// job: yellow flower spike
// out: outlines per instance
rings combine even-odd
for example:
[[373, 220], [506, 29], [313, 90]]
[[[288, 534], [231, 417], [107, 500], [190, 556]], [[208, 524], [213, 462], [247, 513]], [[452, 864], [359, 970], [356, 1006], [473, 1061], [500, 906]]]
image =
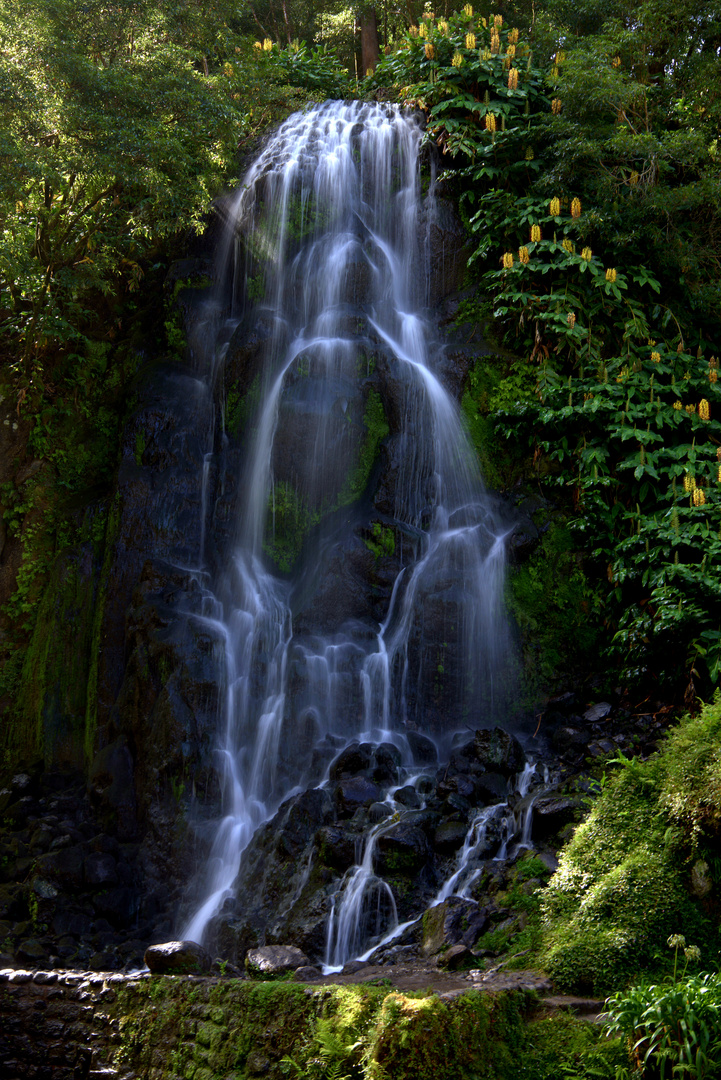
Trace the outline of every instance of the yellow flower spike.
[[514, 264], [514, 255], [510, 252], [506, 252], [503, 256], [503, 265], [504, 269], [511, 269]]
[[592, 258], [592, 252], [590, 247], [584, 247], [581, 253], [581, 257], [585, 262], [590, 262]]
[[445, 19], [441, 19], [438, 23], [438, 30], [445, 36], [448, 31], [448, 23]]
[[559, 115], [562, 110], [562, 100], [559, 98], [553, 98], [552, 101], [552, 113], [555, 115]]
[[432, 43], [426, 42], [424, 46], [425, 55], [427, 59], [432, 60], [434, 57], [434, 47]]
[[472, 32], [466, 33], [465, 42], [466, 48], [469, 50], [473, 50], [476, 46], [476, 35]]
[[272, 50], [273, 46], [272, 38], [265, 38], [263, 42], [263, 51], [268, 52]]
[[518, 88], [519, 73], [517, 68], [510, 68], [508, 76], [508, 86], [509, 90], [514, 91]]
[[451, 64], [454, 68], [459, 68], [463, 63], [463, 55], [458, 51], [456, 51], [452, 59]]
[[572, 200], [571, 207], [571, 214], [573, 218], [579, 218], [581, 215], [581, 201], [577, 197]]
[[575, 252], [575, 246], [573, 242], [569, 239], [565, 238], [562, 243], [563, 248], [567, 253], [572, 254]]
[[685, 405], [685, 410], [688, 415], [693, 415], [696, 411], [696, 405], [692, 403]]
[[708, 361], [710, 369], [719, 369], [719, 360], [715, 356], [711, 356]]
[[262, 43], [259, 41], [255, 41], [253, 46], [255, 50], [262, 51], [263, 47]]
[[520, 262], [525, 265], [529, 263], [530, 258], [528, 248], [525, 246], [521, 246], [518, 253]]
[[570, 312], [567, 317], [567, 322], [570, 328], [573, 329], [575, 325], [576, 321], [576, 313]]
[[710, 420], [710, 408], [708, 400], [704, 398], [699, 402], [698, 409], [698, 414], [701, 420], [706, 421]]
[[721, 464], [718, 468], [717, 478], [717, 482], [721, 485]]
[[467, 3], [463, 9], [463, 13], [469, 18], [473, 16], [473, 8], [471, 4]]
[[531, 227], [531, 241], [536, 243], [541, 241], [541, 230], [539, 224], [533, 224]]
[[490, 45], [492, 54], [498, 54], [500, 47], [500, 38], [495, 31], [491, 34]]
[[419, 31], [417, 26], [413, 25], [409, 27], [408, 34], [413, 38], [418, 37]]
[[556, 65], [552, 68], [551, 75], [552, 79], [556, 80], [559, 76], [559, 69]]
[[482, 17], [481, 20], [482, 25], [484, 29], [487, 28], [487, 21], [485, 17]]
[[528, 148], [525, 153], [525, 160], [530, 161], [534, 160], [534, 152], [532, 148]]
[[606, 281], [610, 283], [615, 283], [617, 276], [617, 272], [615, 268], [609, 268], [606, 270], [605, 277]]
[[659, 363], [661, 358], [660, 353], [656, 351], [652, 351], [651, 356], [651, 361], [655, 363]]
[[695, 477], [691, 473], [686, 472], [684, 476], [684, 491], [688, 493], [695, 489], [696, 485]]
[[506, 69], [510, 69], [511, 65], [511, 59], [510, 57], [506, 55], [503, 60], [503, 68]]
[[616, 55], [612, 60], [611, 62], [613, 67], [616, 68], [620, 67], [621, 63], [621, 60], [620, 56]]
[[480, 54], [482, 60], [487, 61], [490, 59], [492, 54], [490, 49], [484, 49]]
[[485, 120], [485, 127], [488, 132], [495, 133], [496, 129], [496, 118], [494, 114], [489, 112], [490, 113], [486, 113]]
[[550, 203], [550, 212], [551, 216], [560, 216], [560, 198], [554, 197]]
[[709, 369], [709, 374], [708, 372], [709, 380], [710, 384], [715, 384], [718, 380], [718, 372], [714, 369]]
[[515, 57], [516, 49], [514, 44], [508, 44], [506, 51], [506, 55], [511, 58]]
[[700, 506], [704, 505], [706, 501], [704, 493], [701, 488], [695, 488], [693, 492], [693, 500], [694, 506]]
[[673, 409], [678, 411], [682, 410], [683, 407], [681, 401], [677, 400], [673, 402]]
[[508, 36], [508, 42], [513, 45], [517, 44], [519, 40], [519, 30], [516, 28], [514, 28], [509, 31]]
[[418, 37], [422, 38], [426, 37], [427, 33], [427, 28], [424, 23], [421, 22], [418, 27]]
[[629, 176], [629, 182], [631, 186], [635, 186], [639, 183], [640, 177], [639, 173], [634, 169]]

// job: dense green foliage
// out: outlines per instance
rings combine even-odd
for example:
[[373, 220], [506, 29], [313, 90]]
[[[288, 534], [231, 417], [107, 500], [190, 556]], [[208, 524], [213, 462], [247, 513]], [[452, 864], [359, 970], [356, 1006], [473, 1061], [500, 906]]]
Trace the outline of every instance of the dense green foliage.
[[81, 9], [62, 0], [44, 0], [21, 9], [13, 2], [0, 5], [2, 139], [0, 280], [12, 304], [2, 312], [2, 330], [11, 366], [24, 390], [42, 383], [47, 357], [53, 357], [53, 376], [77, 371], [100, 322], [104, 342], [114, 339], [121, 325], [124, 299], [137, 290], [148, 269], [146, 259], [161, 257], [166, 239], [201, 229], [213, 196], [237, 175], [237, 145], [257, 131], [263, 118], [277, 116], [280, 99], [271, 92], [274, 83], [252, 63], [252, 45], [234, 33], [228, 22], [232, 9], [220, 3], [85, 4]]
[[670, 934], [684, 934], [691, 942], [703, 944], [702, 962], [718, 963], [719, 951], [715, 892], [719, 878], [718, 844], [721, 833], [721, 696], [694, 718], [689, 718], [669, 734], [660, 752], [646, 763], [620, 757], [620, 769], [605, 782], [601, 795], [563, 853], [560, 867], [544, 893], [545, 962], [559, 986], [604, 992], [646, 971], [668, 972], [670, 963], [666, 941]]
[[[695, 1080], [718, 1075], [721, 1059], [721, 985], [718, 974], [701, 976], [682, 977], [661, 985], [639, 985], [608, 1000], [609, 1019], [608, 1029], [612, 1034], [625, 1036], [635, 1070], [638, 1075], [658, 1075], [661, 1080], [681, 1074]], [[683, 937], [679, 935], [669, 938], [669, 945], [686, 946]], [[693, 955], [693, 946], [684, 950], [687, 955]]]
[[448, 167], [440, 179], [460, 203], [473, 239], [472, 265], [478, 286], [478, 312], [493, 318], [492, 330], [517, 357], [505, 367], [506, 392], [471, 410], [478, 442], [488, 443], [488, 428], [525, 447], [536, 476], [566, 495], [576, 537], [603, 601], [601, 614], [612, 663], [637, 684], [664, 678], [686, 688], [689, 701], [698, 683], [709, 686], [721, 673], [721, 600], [714, 570], [721, 521], [717, 451], [720, 447], [718, 372], [721, 242], [720, 72], [721, 22], [713, 5], [668, 5], [665, 0], [649, 0], [641, 6], [556, 3], [537, 19], [521, 5], [501, 7], [508, 18], [469, 6], [446, 20], [427, 15], [379, 66], [374, 82], [427, 111], [429, 136], [443, 150]]

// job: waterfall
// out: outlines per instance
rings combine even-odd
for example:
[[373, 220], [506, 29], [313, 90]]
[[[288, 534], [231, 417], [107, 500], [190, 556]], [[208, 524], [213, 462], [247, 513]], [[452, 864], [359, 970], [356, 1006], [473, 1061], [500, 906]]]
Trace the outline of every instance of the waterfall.
[[[200, 941], [232, 893], [242, 854], [257, 829], [291, 793], [323, 782], [330, 758], [351, 739], [393, 742], [411, 763], [404, 732], [423, 731], [440, 744], [465, 722], [486, 723], [502, 713], [509, 638], [503, 608], [504, 530], [486, 493], [457, 407], [438, 374], [443, 353], [427, 300], [427, 233], [434, 193], [421, 197], [421, 127], [417, 117], [390, 105], [330, 102], [289, 118], [269, 141], [246, 176], [233, 203], [221, 249], [220, 285], [229, 318], [218, 332], [211, 367], [220, 371], [240, 341], [262, 338], [255, 370], [247, 373], [245, 421], [232, 534], [212, 567], [214, 590], [205, 616], [224, 640], [223, 719], [218, 751], [224, 804], [207, 863], [196, 886], [197, 903], [183, 936]], [[353, 918], [330, 920], [330, 954], [338, 964], [397, 923], [393, 892], [372, 874], [376, 830], [366, 838], [363, 858], [344, 884], [342, 902]], [[348, 573], [367, 574], [367, 593], [378, 592], [377, 578], [391, 566], [393, 575], [382, 610], [365, 607], [350, 594]]]

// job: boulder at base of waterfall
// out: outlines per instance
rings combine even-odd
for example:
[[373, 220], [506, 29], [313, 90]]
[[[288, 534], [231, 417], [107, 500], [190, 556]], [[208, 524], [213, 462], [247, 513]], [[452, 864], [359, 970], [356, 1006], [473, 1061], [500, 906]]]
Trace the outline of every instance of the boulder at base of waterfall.
[[451, 970], [457, 970], [461, 968], [471, 966], [472, 962], [477, 963], [472, 952], [465, 944], [460, 943], [452, 946], [438, 957], [438, 966]]
[[508, 776], [521, 772], [525, 764], [525, 754], [519, 741], [510, 733], [498, 727], [491, 729], [477, 729], [474, 740], [477, 759], [482, 763], [488, 772], [498, 772]]
[[461, 942], [470, 922], [479, 912], [478, 903], [458, 897], [450, 897], [442, 903], [430, 908], [424, 913], [422, 921], [422, 932], [423, 936], [421, 949], [422, 955], [427, 957], [438, 953], [444, 948]]
[[267, 976], [284, 974], [302, 967], [310, 967], [310, 960], [299, 948], [292, 946], [275, 945], [249, 950], [246, 956], [245, 964], [249, 972]]
[[574, 799], [560, 795], [548, 795], [535, 800], [533, 804], [532, 835], [533, 840], [543, 840], [552, 837], [567, 825], [577, 820], [580, 804]]
[[213, 961], [211, 956], [198, 944], [192, 941], [173, 941], [150, 946], [145, 952], [144, 962], [152, 974], [204, 974], [210, 972]]

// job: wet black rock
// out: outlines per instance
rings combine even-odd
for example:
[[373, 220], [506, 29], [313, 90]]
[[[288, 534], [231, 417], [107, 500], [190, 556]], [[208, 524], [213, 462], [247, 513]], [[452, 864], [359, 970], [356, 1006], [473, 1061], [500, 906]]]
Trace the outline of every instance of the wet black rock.
[[433, 848], [444, 854], [450, 854], [458, 850], [463, 844], [468, 831], [467, 825], [463, 822], [455, 821], [443, 821], [436, 829], [433, 836]]
[[372, 747], [370, 743], [360, 744], [356, 742], [352, 742], [342, 751], [332, 763], [329, 770], [329, 778], [332, 783], [344, 777], [350, 777], [364, 772], [370, 768], [372, 760]]
[[429, 847], [425, 833], [419, 828], [401, 822], [380, 834], [376, 842], [376, 852], [375, 867], [380, 874], [398, 874], [405, 875], [414, 874], [426, 864], [429, 854]]
[[111, 854], [103, 852], [91, 852], [85, 859], [85, 879], [87, 884], [92, 887], [106, 887], [118, 885], [118, 876], [116, 860]]
[[546, 795], [535, 799], [533, 805], [532, 836], [533, 840], [544, 840], [553, 836], [566, 826], [578, 819], [581, 808], [579, 803], [576, 799], [560, 795]]
[[413, 785], [407, 785], [402, 788], [396, 790], [393, 796], [395, 801], [410, 809], [419, 809], [421, 802], [417, 790]]
[[499, 772], [507, 777], [521, 772], [525, 764], [525, 754], [519, 741], [515, 736], [499, 727], [492, 728], [477, 729], [475, 737], [475, 744], [478, 761], [489, 771]]
[[413, 759], [414, 764], [420, 766], [431, 766], [437, 763], [438, 755], [436, 747], [432, 740], [420, 733], [411, 730], [405, 733]]
[[379, 785], [361, 776], [353, 776], [342, 779], [334, 791], [334, 799], [338, 813], [341, 817], [350, 816], [360, 807], [366, 807], [379, 801], [382, 797], [382, 791]]
[[350, 831], [337, 826], [324, 826], [318, 830], [315, 841], [318, 852], [318, 856], [323, 863], [342, 873], [358, 862], [358, 848], [362, 838], [359, 833]]

